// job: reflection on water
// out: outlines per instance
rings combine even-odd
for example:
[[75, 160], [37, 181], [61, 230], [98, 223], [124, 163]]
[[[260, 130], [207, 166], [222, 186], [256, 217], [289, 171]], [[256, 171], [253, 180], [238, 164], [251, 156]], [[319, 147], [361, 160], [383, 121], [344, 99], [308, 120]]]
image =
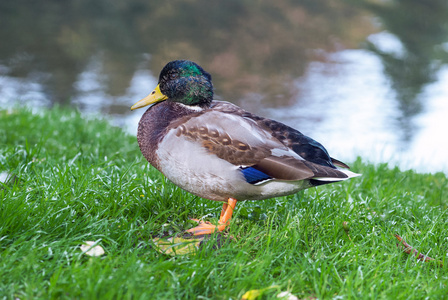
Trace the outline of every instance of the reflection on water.
[[[308, 71], [296, 84], [309, 101], [282, 108], [271, 109], [264, 113], [302, 130], [323, 143], [337, 157], [348, 161], [357, 155], [373, 162], [386, 161], [406, 169], [411, 167], [426, 171], [448, 171], [448, 161], [445, 156], [448, 142], [445, 138], [448, 125], [448, 66], [442, 69], [437, 80], [422, 92], [426, 107], [425, 112], [413, 118], [416, 129], [411, 141], [403, 144], [403, 136], [407, 134], [408, 128], [393, 126], [396, 120], [402, 117], [398, 102], [391, 101], [394, 94], [383, 74], [383, 69], [379, 58], [368, 51], [362, 50], [344, 50], [330, 55], [328, 62], [314, 62], [310, 64]], [[374, 40], [390, 40], [389, 36], [382, 33], [377, 35]]]
[[[350, 160], [358, 153], [373, 161], [396, 159], [404, 168], [415, 167], [428, 171], [448, 170], [448, 161], [436, 153], [447, 146], [432, 133], [448, 127], [447, 120], [434, 117], [442, 112], [448, 115], [444, 99], [448, 98], [446, 70], [448, 26], [448, 5], [445, 0], [419, 0], [359, 1], [356, 7], [342, 0], [278, 1], [249, 1], [231, 0], [218, 2], [205, 0], [180, 1], [157, 1], [132, 0], [124, 2], [104, 0], [26, 1], [0, 1], [0, 40], [7, 41], [0, 46], [0, 106], [4, 107], [18, 102], [36, 106], [50, 106], [54, 103], [76, 106], [86, 113], [101, 113], [111, 116], [115, 124], [135, 130], [141, 112], [129, 113], [129, 106], [149, 92], [155, 86], [160, 69], [168, 60], [187, 58], [198, 62], [213, 75], [217, 98], [228, 100], [256, 113], [275, 118], [294, 126], [325, 144], [334, 156]], [[381, 24], [377, 29], [373, 24], [379, 20]], [[358, 48], [364, 44], [364, 50]]]
[[403, 142], [410, 142], [416, 129], [412, 118], [421, 113], [425, 106], [425, 97], [421, 95], [424, 87], [437, 80], [440, 68], [448, 62], [448, 54], [444, 45], [448, 40], [448, 2], [444, 0], [432, 0], [428, 1], [412, 0], [395, 0], [384, 3], [365, 2], [365, 7], [376, 15], [389, 32], [393, 34], [400, 40], [402, 48], [386, 50], [371, 42], [367, 42], [367, 48], [381, 58], [385, 73], [388, 77], [395, 92], [401, 114], [398, 118], [399, 126], [404, 129]]
[[[295, 78], [302, 75], [308, 62], [314, 56], [308, 52], [313, 49], [334, 50], [337, 45], [352, 46], [359, 43], [371, 29], [359, 11], [342, 2], [321, 0], [305, 1], [298, 5], [294, 0], [279, 1], [273, 4], [268, 0], [258, 2], [234, 0], [217, 2], [206, 0], [181, 1], [154, 1], [132, 0], [121, 3], [104, 0], [41, 1], [16, 0], [0, 2], [0, 40], [9, 42], [0, 48], [0, 61], [7, 66], [6, 76], [26, 78], [32, 73], [40, 73], [39, 82], [48, 87], [47, 94], [52, 102], [67, 103], [79, 92], [73, 84], [94, 59], [101, 61], [102, 84], [105, 92], [112, 97], [124, 95], [135, 72], [144, 62], [143, 53], [149, 53], [151, 58], [144, 67], [157, 74], [167, 61], [180, 58], [187, 58], [198, 62], [214, 75], [218, 93], [227, 99], [236, 99], [249, 92], [255, 92], [265, 95], [267, 100], [278, 94], [288, 101], [291, 91], [286, 87]], [[353, 29], [352, 22], [363, 25], [358, 29]]]

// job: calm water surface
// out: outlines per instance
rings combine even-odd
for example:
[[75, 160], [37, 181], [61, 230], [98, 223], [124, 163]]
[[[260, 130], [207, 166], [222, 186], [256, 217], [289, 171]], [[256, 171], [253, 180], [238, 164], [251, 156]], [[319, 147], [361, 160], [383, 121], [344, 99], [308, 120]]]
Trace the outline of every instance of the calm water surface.
[[196, 61], [213, 75], [216, 98], [230, 101], [260, 115], [276, 119], [294, 127], [324, 144], [332, 156], [350, 162], [358, 156], [369, 162], [387, 162], [405, 169], [413, 168], [423, 172], [448, 172], [448, 66], [448, 3], [441, 0], [418, 1], [414, 0], [386, 1], [377, 4], [361, 1], [357, 7], [344, 1], [281, 1], [274, 4], [269, 1], [211, 3], [205, 0], [186, 1], [146, 1], [134, 0], [123, 3], [105, 1], [43, 1], [35, 2], [18, 0], [0, 3], [0, 40], [5, 41], [0, 46], [0, 108], [22, 104], [33, 107], [50, 107], [56, 103], [78, 107], [83, 113], [102, 115], [134, 135], [143, 110], [130, 113], [129, 107], [156, 87], [159, 70], [170, 60], [184, 58]]

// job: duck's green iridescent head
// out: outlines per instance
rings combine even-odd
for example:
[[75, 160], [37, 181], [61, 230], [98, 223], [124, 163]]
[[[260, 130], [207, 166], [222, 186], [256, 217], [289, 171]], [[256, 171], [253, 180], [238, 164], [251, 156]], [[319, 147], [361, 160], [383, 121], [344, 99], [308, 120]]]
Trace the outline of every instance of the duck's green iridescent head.
[[204, 108], [209, 106], [213, 98], [213, 86], [211, 80], [211, 75], [202, 69], [203, 68], [191, 61], [185, 60], [176, 60], [168, 63], [162, 70], [159, 77], [159, 83], [155, 90], [149, 95], [132, 106], [131, 109], [136, 109], [147, 105], [165, 100], [177, 102], [187, 105], [194, 106], [199, 106]]

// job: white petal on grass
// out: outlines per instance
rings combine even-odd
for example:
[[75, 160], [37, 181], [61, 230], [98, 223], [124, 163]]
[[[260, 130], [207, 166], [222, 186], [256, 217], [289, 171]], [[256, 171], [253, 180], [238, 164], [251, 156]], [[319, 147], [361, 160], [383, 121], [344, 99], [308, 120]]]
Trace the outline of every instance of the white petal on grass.
[[6, 172], [1, 172], [0, 175], [0, 182], [4, 183], [8, 180], [9, 174]]
[[294, 296], [294, 295], [287, 291], [286, 291], [279, 293], [277, 296], [277, 298], [280, 298], [286, 300], [298, 300], [298, 297]]
[[81, 251], [85, 254], [89, 256], [100, 256], [104, 254], [105, 252], [104, 250], [100, 245], [94, 245], [98, 243], [94, 241], [85, 241], [80, 247]]

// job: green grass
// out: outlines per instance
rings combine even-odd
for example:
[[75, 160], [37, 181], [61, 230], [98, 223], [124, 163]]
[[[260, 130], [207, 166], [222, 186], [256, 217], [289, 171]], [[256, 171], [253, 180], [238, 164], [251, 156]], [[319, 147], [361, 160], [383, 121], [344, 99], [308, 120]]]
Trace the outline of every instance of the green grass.
[[[238, 204], [228, 234], [235, 238], [217, 250], [212, 240], [204, 245], [196, 255], [173, 257], [158, 253], [151, 245], [152, 237], [180, 232], [192, 226], [188, 218], [208, 215], [208, 219], [217, 220], [221, 204], [195, 197], [175, 187], [145, 161], [138, 148], [136, 139], [109, 125], [104, 121], [82, 119], [78, 113], [58, 108], [36, 114], [17, 110], [0, 111], [0, 172], [8, 172], [10, 179], [0, 185], [0, 299], [230, 299], [239, 299], [248, 290], [279, 286], [265, 291], [261, 298], [269, 299], [286, 290], [302, 299], [399, 299], [448, 298], [448, 181], [444, 174], [420, 174], [384, 165], [370, 165], [358, 160], [352, 164], [352, 169], [364, 175], [343, 183], [324, 186], [287, 197]], [[398, 233], [410, 244], [420, 251], [444, 263], [442, 268], [433, 263], [422, 263], [398, 248], [393, 233]], [[101, 257], [89, 257], [81, 253], [79, 245], [88, 240], [99, 241], [107, 253]]]

